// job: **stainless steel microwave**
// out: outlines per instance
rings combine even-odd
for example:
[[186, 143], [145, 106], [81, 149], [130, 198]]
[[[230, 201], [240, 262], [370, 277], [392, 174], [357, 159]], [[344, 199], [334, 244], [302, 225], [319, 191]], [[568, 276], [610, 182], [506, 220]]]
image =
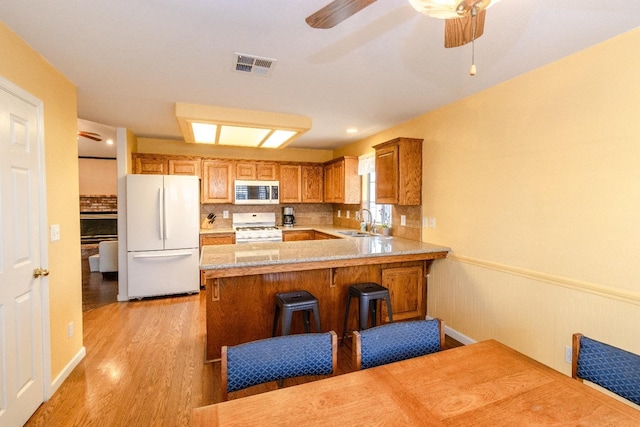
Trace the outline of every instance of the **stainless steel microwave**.
[[279, 204], [279, 181], [268, 181], [246, 180], [235, 180], [235, 204], [245, 204], [249, 205], [266, 204]]

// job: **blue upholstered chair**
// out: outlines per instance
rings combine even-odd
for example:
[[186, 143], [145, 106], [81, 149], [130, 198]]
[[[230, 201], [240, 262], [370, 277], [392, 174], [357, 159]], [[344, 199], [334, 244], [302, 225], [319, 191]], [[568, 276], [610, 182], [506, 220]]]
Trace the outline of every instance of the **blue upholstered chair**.
[[640, 406], [640, 356], [598, 341], [591, 339], [580, 334], [573, 334], [572, 377], [579, 380], [587, 380], [600, 386]]
[[332, 374], [336, 371], [337, 363], [337, 334], [333, 331], [325, 333], [319, 333], [288, 335], [260, 340], [234, 346], [223, 346], [221, 350], [221, 379], [222, 401], [227, 400], [229, 392], [240, 390], [258, 384], [300, 376], [313, 375], [327, 375]]
[[360, 331], [354, 331], [353, 362], [356, 369], [363, 369], [411, 358], [440, 351], [444, 348], [444, 323], [439, 319], [426, 320], [399, 322], [383, 325]]

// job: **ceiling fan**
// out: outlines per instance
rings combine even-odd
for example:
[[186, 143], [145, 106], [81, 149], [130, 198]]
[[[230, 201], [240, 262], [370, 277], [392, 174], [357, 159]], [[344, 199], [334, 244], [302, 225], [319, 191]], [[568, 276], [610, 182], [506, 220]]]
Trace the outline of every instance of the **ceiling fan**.
[[[409, 0], [410, 4], [418, 11], [432, 17], [446, 19], [444, 40], [445, 48], [451, 48], [464, 45], [478, 38], [483, 34], [486, 10], [490, 5], [498, 2], [500, 0]], [[376, 1], [377, 0], [335, 0], [306, 18], [307, 24], [313, 28], [328, 29], [333, 27]]]
[[78, 136], [84, 137], [95, 141], [102, 141], [102, 140], [101, 136], [97, 133], [84, 131], [79, 131], [77, 132]]

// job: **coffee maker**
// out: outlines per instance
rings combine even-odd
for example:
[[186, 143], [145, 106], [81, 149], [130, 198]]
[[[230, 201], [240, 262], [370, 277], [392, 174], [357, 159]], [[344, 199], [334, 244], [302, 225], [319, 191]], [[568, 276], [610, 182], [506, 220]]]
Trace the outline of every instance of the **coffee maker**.
[[295, 223], [294, 211], [293, 207], [283, 207], [283, 226], [288, 227], [293, 227]]

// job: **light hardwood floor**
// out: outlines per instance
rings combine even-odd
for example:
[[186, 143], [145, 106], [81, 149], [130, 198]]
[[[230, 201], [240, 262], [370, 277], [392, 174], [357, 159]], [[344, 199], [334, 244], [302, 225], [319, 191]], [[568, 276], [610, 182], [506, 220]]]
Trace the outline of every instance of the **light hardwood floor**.
[[[116, 303], [117, 280], [103, 279], [100, 273], [89, 273], [87, 261], [83, 259], [83, 274], [84, 342], [87, 354], [50, 400], [44, 403], [30, 419], [26, 426], [188, 426], [193, 408], [220, 401], [220, 363], [204, 363], [205, 327], [205, 307], [204, 294], [151, 299]], [[338, 374], [351, 371], [351, 348], [348, 340], [339, 350]], [[277, 387], [276, 382], [233, 393], [231, 398], [272, 390]], [[311, 380], [311, 378], [285, 380], [284, 387]], [[447, 338], [447, 347], [460, 345]]]

